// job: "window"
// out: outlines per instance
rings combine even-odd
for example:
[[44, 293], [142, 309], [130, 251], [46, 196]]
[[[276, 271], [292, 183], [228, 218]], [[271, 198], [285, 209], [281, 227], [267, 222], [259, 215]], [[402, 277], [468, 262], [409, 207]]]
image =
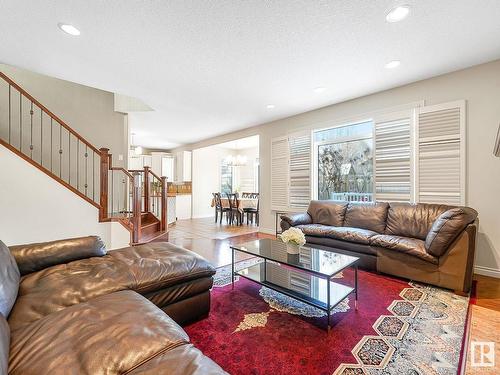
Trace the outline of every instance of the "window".
[[221, 164], [221, 186], [220, 190], [222, 194], [232, 193], [233, 191], [233, 172], [232, 167], [228, 165], [228, 164], [224, 159]]
[[369, 121], [356, 124], [319, 131], [314, 134], [317, 163], [317, 194], [319, 200], [328, 200], [326, 199], [353, 201], [372, 201], [374, 188], [373, 177], [373, 122]]

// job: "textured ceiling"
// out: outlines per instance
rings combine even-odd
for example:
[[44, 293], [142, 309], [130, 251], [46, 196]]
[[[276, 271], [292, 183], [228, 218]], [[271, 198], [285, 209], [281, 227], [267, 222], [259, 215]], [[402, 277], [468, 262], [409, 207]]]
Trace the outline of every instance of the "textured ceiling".
[[[135, 113], [131, 122], [138, 144], [153, 147], [170, 147], [262, 123], [425, 78], [500, 58], [500, 0], [408, 0], [403, 3], [412, 6], [408, 19], [398, 23], [386, 23], [384, 14], [399, 1], [389, 0], [316, 0], [206, 0], [190, 1], [56, 0], [48, 1], [0, 0], [0, 61], [64, 79], [139, 98], [153, 108], [155, 112]], [[78, 38], [66, 35], [56, 27], [59, 22], [74, 24], [82, 32]], [[401, 66], [393, 70], [384, 70], [384, 63], [394, 59], [401, 60]], [[313, 89], [319, 86], [328, 88], [324, 93], [315, 93]], [[272, 103], [277, 107], [271, 110], [265, 106]]]

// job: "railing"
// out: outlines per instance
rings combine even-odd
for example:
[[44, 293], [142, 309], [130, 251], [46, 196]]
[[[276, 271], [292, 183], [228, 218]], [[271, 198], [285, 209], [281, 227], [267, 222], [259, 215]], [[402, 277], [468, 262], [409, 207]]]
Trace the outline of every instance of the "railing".
[[345, 201], [352, 202], [369, 202], [373, 201], [373, 194], [371, 193], [363, 193], [349, 192], [346, 192], [342, 193], [330, 193], [330, 199], [335, 200]]
[[34, 165], [95, 206], [99, 208], [99, 199], [100, 173], [99, 169], [100, 151], [92, 145], [13, 81], [0, 71], [0, 114], [0, 143], [16, 153], [24, 159]]
[[159, 219], [161, 230], [166, 230], [167, 185], [165, 177], [159, 177], [146, 167], [142, 170], [130, 171], [112, 166], [112, 157], [107, 148], [97, 149], [8, 77], [0, 71], [0, 126], [0, 143], [99, 209], [99, 221], [118, 220], [131, 230], [133, 244], [139, 242], [141, 231], [141, 212], [150, 212]]
[[160, 177], [153, 172], [146, 166], [144, 169], [144, 188], [145, 196], [144, 203], [147, 211], [152, 213], [161, 222], [161, 230], [165, 230], [167, 226], [166, 220], [167, 204], [167, 186], [166, 177]]

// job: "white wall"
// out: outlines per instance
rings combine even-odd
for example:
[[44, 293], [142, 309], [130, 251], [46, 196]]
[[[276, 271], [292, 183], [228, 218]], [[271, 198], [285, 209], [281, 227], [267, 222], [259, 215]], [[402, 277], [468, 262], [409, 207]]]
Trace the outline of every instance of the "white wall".
[[494, 140], [500, 119], [500, 60], [489, 63], [362, 97], [316, 110], [211, 139], [184, 147], [186, 149], [194, 149], [253, 135], [260, 135], [261, 197], [261, 230], [273, 232], [275, 215], [270, 208], [270, 150], [271, 138], [289, 133], [301, 129], [308, 129], [326, 126], [373, 111], [423, 100], [428, 105], [463, 99], [467, 99], [468, 135], [468, 178], [467, 204], [479, 212], [480, 224], [477, 247], [476, 271], [495, 276], [500, 276], [500, 159], [494, 157], [492, 153]]
[[[126, 166], [128, 141], [126, 121], [126, 114], [114, 112], [114, 94], [109, 92], [46, 76], [8, 65], [0, 64], [0, 70], [19, 85], [53, 113], [64, 121], [72, 128], [98, 149], [102, 147], [109, 148], [113, 156], [113, 165], [118, 166]], [[123, 160], [119, 160], [119, 155], [123, 155]]]
[[218, 147], [207, 147], [194, 150], [192, 156], [192, 217], [197, 218], [214, 216], [214, 209], [210, 205], [212, 197], [212, 192], [220, 192], [220, 183], [221, 161], [229, 154], [233, 151]]
[[113, 249], [128, 246], [130, 234], [120, 223], [98, 223], [98, 209], [4, 147], [0, 146], [0, 179], [0, 240], [9, 245], [47, 241], [89, 235], [97, 235], [102, 238], [108, 249]]

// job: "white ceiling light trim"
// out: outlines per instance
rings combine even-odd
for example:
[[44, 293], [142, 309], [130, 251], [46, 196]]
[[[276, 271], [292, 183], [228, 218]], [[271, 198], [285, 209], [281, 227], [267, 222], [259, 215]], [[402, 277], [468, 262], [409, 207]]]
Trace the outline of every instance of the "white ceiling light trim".
[[386, 21], [390, 23], [398, 22], [401, 21], [407, 17], [410, 11], [409, 7], [405, 5], [401, 5], [394, 8], [389, 11], [386, 16]]
[[384, 65], [386, 69], [393, 69], [399, 67], [401, 63], [399, 60], [393, 60]]
[[78, 36], [82, 33], [76, 27], [70, 24], [59, 23], [58, 26], [62, 31], [70, 35], [74, 36]]

